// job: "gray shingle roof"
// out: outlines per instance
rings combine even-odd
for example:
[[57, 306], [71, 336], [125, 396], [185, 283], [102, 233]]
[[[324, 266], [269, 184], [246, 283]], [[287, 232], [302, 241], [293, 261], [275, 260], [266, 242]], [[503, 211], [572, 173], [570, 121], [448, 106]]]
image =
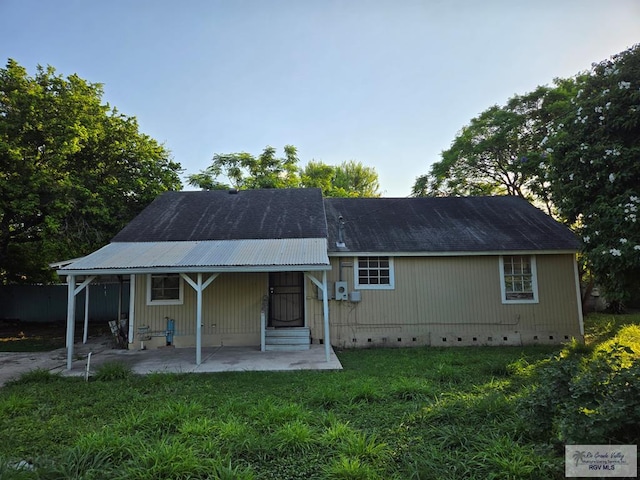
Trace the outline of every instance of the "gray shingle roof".
[[[578, 240], [570, 230], [521, 198], [510, 196], [480, 197], [406, 198], [323, 198], [319, 189], [266, 189], [262, 190], [244, 190], [232, 195], [225, 191], [193, 192], [168, 192], [160, 196], [118, 234], [112, 242], [154, 242], [299, 238], [328, 238], [329, 252], [428, 252], [439, 253], [556, 250], [578, 250]], [[345, 249], [336, 247], [339, 215], [345, 220]]]
[[[330, 198], [324, 199], [329, 233], [329, 252], [349, 251], [354, 252], [441, 252], [445, 253], [462, 252], [524, 251], [547, 250], [577, 250], [579, 246], [578, 240], [570, 230], [521, 198], [510, 196], [487, 197], [403, 198]], [[345, 223], [344, 237], [346, 249], [337, 248], [338, 218], [341, 214]]]
[[112, 242], [145, 242], [261, 239], [300, 238], [327, 238], [326, 222], [321, 191], [317, 189], [265, 189], [263, 190], [243, 190], [233, 194], [225, 191], [167, 192], [157, 198], [113, 238]]

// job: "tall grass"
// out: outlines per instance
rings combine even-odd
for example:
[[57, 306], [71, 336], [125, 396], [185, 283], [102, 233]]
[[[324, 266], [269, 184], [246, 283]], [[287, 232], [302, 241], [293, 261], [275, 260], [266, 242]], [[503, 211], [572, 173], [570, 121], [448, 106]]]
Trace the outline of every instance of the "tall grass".
[[[87, 383], [81, 380], [35, 373], [0, 389], [0, 474], [2, 478], [243, 479], [557, 479], [564, 478], [563, 457], [551, 438], [530, 433], [531, 421], [524, 417], [520, 402], [531, 394], [538, 364], [561, 352], [561, 347], [532, 347], [476, 348], [428, 348], [350, 351], [338, 352], [345, 370], [337, 372], [247, 372], [212, 374], [135, 376], [125, 368], [109, 366], [101, 380]], [[22, 463], [35, 466], [35, 470], [14, 468]], [[615, 328], [607, 326], [607, 339]]]

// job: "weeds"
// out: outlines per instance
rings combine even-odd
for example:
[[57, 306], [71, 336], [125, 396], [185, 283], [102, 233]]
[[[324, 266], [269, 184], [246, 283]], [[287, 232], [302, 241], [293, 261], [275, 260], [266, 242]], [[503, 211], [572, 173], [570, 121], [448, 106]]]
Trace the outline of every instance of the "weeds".
[[94, 378], [98, 381], [105, 381], [126, 380], [132, 376], [132, 371], [130, 366], [122, 362], [116, 362], [107, 362], [97, 368]]
[[41, 368], [37, 368], [23, 374], [19, 377], [7, 383], [8, 385], [15, 384], [39, 384], [51, 382], [56, 380], [61, 377], [57, 374], [54, 374], [49, 370]]
[[[607, 341], [586, 346], [576, 343], [563, 347], [424, 348], [338, 352], [345, 369], [340, 372], [252, 372], [194, 375], [158, 374], [137, 377], [124, 365], [106, 365], [92, 383], [34, 371], [0, 389], [0, 478], [10, 478], [210, 479], [416, 479], [563, 479], [562, 440], [637, 441], [640, 377], [635, 358], [640, 332], [614, 321], [597, 328], [607, 331]], [[36, 470], [18, 469], [16, 465], [33, 465]]]

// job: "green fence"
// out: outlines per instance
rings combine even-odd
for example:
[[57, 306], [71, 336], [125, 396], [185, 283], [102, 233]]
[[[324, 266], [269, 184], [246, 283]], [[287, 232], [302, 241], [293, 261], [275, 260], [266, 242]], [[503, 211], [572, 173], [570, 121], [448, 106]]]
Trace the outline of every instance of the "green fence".
[[[16, 285], [0, 286], [0, 320], [18, 320], [22, 322], [66, 322], [68, 285], [63, 285]], [[118, 312], [120, 284], [116, 283], [92, 284], [89, 287], [89, 321], [96, 322], [114, 320], [118, 319]], [[84, 320], [85, 302], [85, 289], [76, 296], [76, 321]], [[122, 312], [127, 314], [129, 305], [129, 283], [125, 282], [122, 288]]]

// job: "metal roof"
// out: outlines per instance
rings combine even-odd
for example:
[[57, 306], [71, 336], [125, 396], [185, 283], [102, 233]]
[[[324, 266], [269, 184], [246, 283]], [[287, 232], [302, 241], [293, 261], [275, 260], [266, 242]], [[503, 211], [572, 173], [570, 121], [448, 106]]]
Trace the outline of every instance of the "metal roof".
[[142, 273], [154, 271], [171, 272], [251, 271], [298, 270], [326, 270], [330, 268], [325, 238], [289, 238], [285, 239], [261, 239], [153, 242], [114, 242], [58, 270], [59, 274]]

